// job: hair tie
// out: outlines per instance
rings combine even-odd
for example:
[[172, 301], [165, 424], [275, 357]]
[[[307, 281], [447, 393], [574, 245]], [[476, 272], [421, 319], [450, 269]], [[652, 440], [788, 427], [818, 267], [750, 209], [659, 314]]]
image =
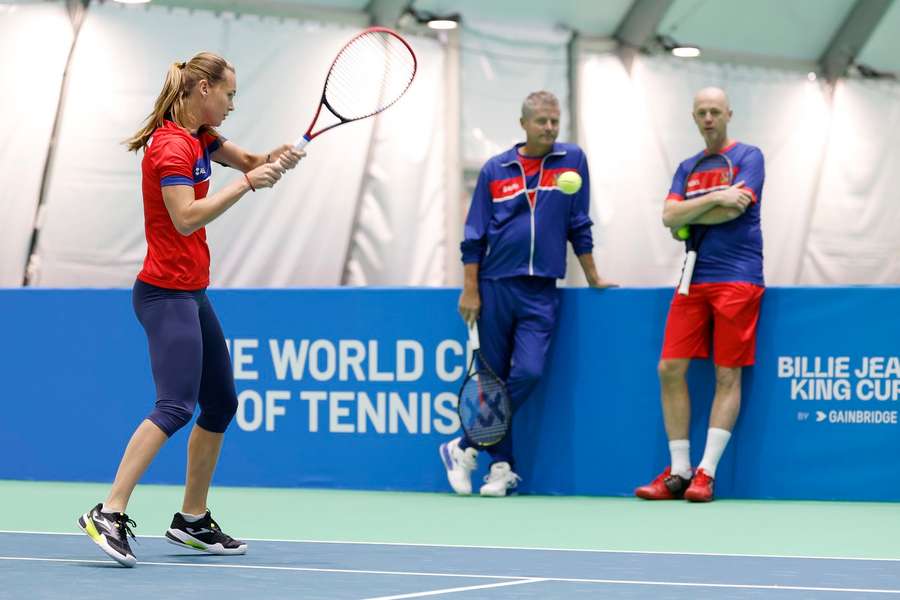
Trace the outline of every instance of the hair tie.
[[182, 63], [177, 63], [177, 65], [179, 69], [183, 69], [185, 68], [187, 63], [185, 62], [180, 62]]

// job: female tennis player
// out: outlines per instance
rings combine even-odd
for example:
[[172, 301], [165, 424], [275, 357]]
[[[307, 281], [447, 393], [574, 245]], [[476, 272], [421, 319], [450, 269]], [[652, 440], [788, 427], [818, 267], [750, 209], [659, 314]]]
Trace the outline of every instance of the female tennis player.
[[[135, 524], [124, 511], [137, 483], [166, 440], [191, 420], [197, 402], [201, 410], [189, 439], [185, 492], [181, 511], [175, 514], [165, 539], [180, 546], [216, 554], [245, 554], [248, 545], [222, 532], [205, 503], [225, 432], [236, 411], [237, 405], [231, 362], [220, 325], [204, 289], [208, 286], [210, 257], [204, 228], [250, 192], [274, 186], [286, 170], [294, 168], [305, 153], [286, 143], [265, 154], [251, 154], [224, 138], [215, 130], [234, 108], [236, 80], [234, 67], [221, 57], [204, 51], [186, 62], [172, 63], [153, 109], [142, 128], [125, 142], [130, 151], [145, 150], [142, 162], [142, 186], [147, 254], [133, 289], [133, 303], [137, 318], [146, 331], [157, 396], [155, 407], [139, 425], [127, 445], [108, 497], [77, 519], [80, 527], [111, 557], [126, 567], [137, 563], [128, 541]], [[243, 177], [208, 196], [212, 160], [242, 171]]]

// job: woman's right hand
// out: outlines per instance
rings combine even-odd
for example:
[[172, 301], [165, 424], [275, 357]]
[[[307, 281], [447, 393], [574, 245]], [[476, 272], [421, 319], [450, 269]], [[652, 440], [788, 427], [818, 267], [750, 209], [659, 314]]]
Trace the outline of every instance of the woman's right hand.
[[279, 167], [277, 163], [266, 163], [247, 172], [246, 175], [254, 189], [270, 188], [274, 186], [276, 182], [280, 180], [284, 171]]

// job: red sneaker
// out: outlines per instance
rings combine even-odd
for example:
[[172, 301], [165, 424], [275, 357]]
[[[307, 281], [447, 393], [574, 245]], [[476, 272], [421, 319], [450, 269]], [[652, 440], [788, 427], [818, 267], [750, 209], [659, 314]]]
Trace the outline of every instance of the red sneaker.
[[691, 480], [680, 476], [671, 474], [671, 467], [667, 467], [662, 474], [658, 476], [649, 484], [639, 487], [635, 491], [635, 496], [649, 500], [665, 500], [678, 499], [682, 498]]
[[709, 502], [713, 500], [714, 478], [708, 475], [703, 468], [697, 470], [688, 488], [683, 495], [685, 499], [692, 502]]

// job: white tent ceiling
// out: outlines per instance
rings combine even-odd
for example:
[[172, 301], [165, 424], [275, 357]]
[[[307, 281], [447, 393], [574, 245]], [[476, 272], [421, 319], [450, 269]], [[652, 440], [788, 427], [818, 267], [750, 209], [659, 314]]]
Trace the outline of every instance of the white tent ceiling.
[[835, 33], [848, 15], [856, 0], [755, 0], [751, 3], [732, 0], [675, 0], [660, 24], [658, 31], [682, 42], [690, 42], [706, 48], [729, 52], [814, 61], [823, 55]]
[[[664, 7], [654, 33], [668, 35], [681, 42], [695, 44], [707, 51], [707, 58], [725, 57], [739, 63], [742, 57], [753, 62], [769, 60], [775, 65], [793, 62], [813, 66], [823, 58], [835, 37], [854, 12], [854, 7], [871, 7], [886, 2], [889, 8], [875, 19], [877, 26], [862, 36], [854, 61], [880, 71], [900, 72], [900, 4], [891, 0], [699, 0], [606, 0], [591, 2], [580, 0], [412, 0], [411, 4], [416, 10], [442, 14], [459, 13], [464, 21], [490, 23], [515, 29], [547, 25], [573, 30], [590, 37], [614, 37], [634, 5], [642, 3]], [[368, 13], [399, 14], [408, 3], [404, 0], [152, 0], [159, 4], [273, 15], [311, 17], [361, 23], [368, 21]]]
[[493, 0], [489, 1], [469, 0], [416, 0], [413, 4], [415, 8], [436, 13], [460, 13], [464, 20], [492, 21], [501, 24], [508, 24], [511, 30], [520, 25], [531, 27], [539, 24], [559, 26], [593, 36], [608, 37], [612, 35], [632, 5], [632, 0], [604, 0], [600, 2], [588, 2], [573, 0], [559, 0], [551, 2], [533, 0], [525, 2], [513, 0]]

